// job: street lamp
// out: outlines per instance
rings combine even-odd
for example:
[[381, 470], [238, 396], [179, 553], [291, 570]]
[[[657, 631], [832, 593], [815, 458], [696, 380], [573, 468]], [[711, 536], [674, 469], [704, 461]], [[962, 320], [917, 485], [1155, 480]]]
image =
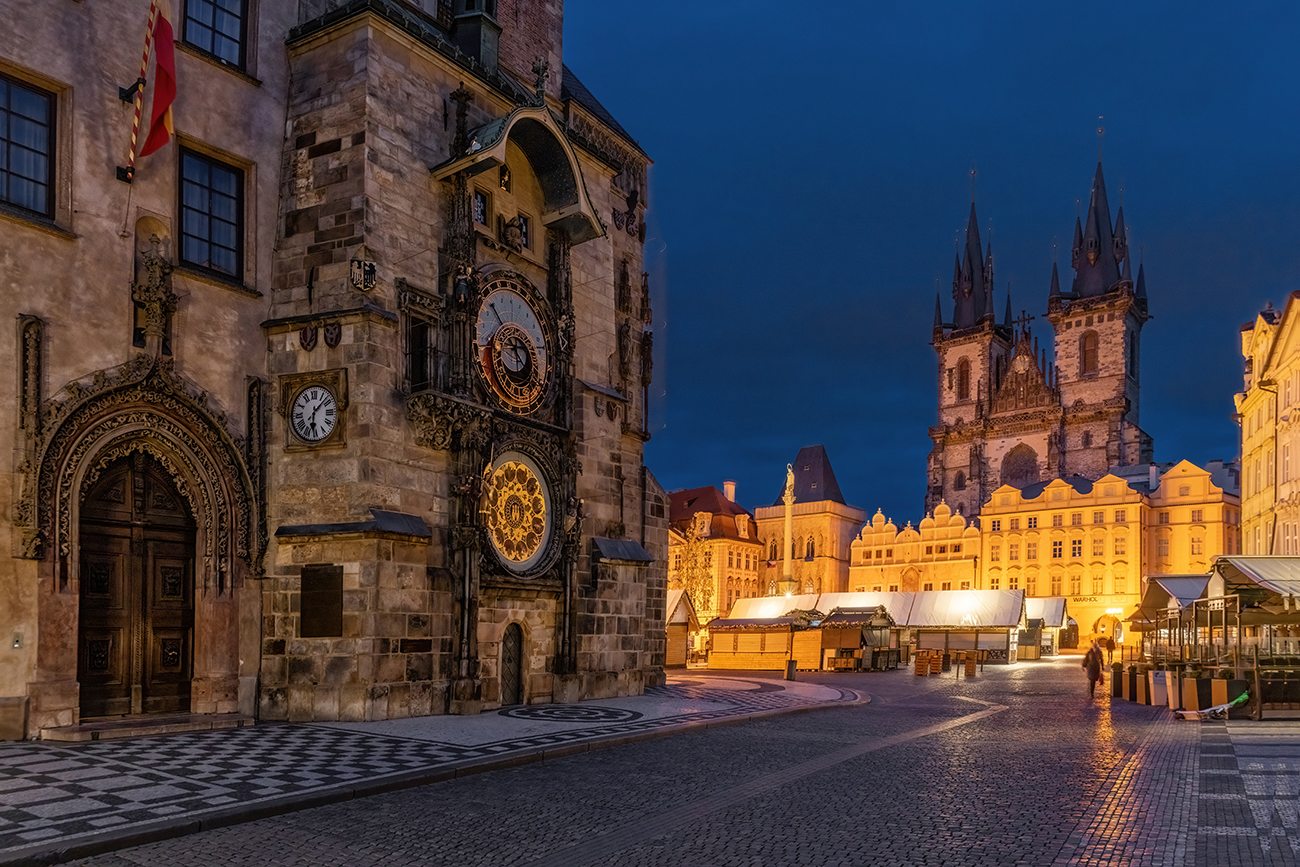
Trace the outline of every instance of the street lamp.
[[1269, 555], [1274, 554], [1278, 520], [1277, 516], [1278, 494], [1278, 487], [1281, 480], [1277, 469], [1278, 457], [1278, 405], [1279, 395], [1276, 381], [1271, 378], [1261, 378], [1255, 383], [1258, 388], [1273, 395], [1273, 415], [1272, 420], [1274, 453], [1272, 462], [1274, 471], [1272, 487], [1272, 522], [1270, 530], [1268, 550]]

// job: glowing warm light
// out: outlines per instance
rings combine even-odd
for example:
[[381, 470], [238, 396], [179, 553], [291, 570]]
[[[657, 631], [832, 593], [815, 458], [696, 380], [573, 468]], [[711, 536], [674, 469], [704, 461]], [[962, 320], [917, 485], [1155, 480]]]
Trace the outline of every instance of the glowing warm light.
[[790, 591], [786, 591], [784, 595], [787, 598], [792, 598], [794, 592]]
[[1113, 615], [1118, 615], [1123, 613], [1123, 608], [1107, 608], [1105, 611], [1106, 614]]

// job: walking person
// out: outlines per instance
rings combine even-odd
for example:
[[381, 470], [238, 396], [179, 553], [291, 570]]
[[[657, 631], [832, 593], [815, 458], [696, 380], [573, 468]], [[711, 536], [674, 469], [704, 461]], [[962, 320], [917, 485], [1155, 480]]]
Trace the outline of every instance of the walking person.
[[1104, 641], [1107, 653], [1107, 665], [1113, 664], [1113, 654], [1116, 648], [1116, 644], [1112, 636], [1107, 636]]
[[1090, 698], [1095, 698], [1095, 692], [1097, 684], [1102, 678], [1102, 652], [1097, 642], [1093, 641], [1091, 647], [1085, 654], [1082, 666], [1086, 673], [1089, 682]]

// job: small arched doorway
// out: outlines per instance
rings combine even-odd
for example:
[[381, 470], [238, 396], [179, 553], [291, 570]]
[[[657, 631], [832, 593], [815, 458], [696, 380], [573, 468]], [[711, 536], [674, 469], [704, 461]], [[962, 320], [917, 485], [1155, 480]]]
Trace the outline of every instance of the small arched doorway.
[[147, 455], [139, 451], [110, 465], [87, 493], [80, 512], [80, 574], [78, 652], [81, 718], [144, 713], [189, 712], [193, 671], [194, 579], [195, 522], [169, 473]]
[[1098, 639], [1111, 638], [1118, 644], [1124, 641], [1124, 631], [1122, 622], [1113, 615], [1105, 614], [1094, 623], [1093, 630]]
[[502, 707], [523, 704], [523, 635], [521, 627], [516, 623], [512, 623], [507, 626], [502, 640], [500, 656], [501, 700]]

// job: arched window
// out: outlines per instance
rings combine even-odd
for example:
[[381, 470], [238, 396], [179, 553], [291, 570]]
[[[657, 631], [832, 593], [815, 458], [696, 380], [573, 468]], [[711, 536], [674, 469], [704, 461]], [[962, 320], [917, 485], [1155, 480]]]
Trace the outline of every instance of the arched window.
[[1092, 442], [1093, 440], [1091, 432], [1084, 432], [1081, 437], [1081, 442], [1083, 447], [1087, 448], [1092, 446]]
[[957, 367], [957, 379], [956, 388], [958, 400], [968, 400], [970, 397], [970, 364], [968, 359], [963, 358], [959, 360]]
[[1099, 337], [1096, 331], [1086, 331], [1080, 338], [1080, 376], [1092, 376], [1097, 374], [1099, 370]]
[[959, 471], [955, 477], [954, 488], [959, 491], [965, 490], [967, 483], [967, 478], [965, 472]]
[[815, 548], [814, 539], [810, 536], [807, 541], [805, 559], [810, 560], [814, 559], [815, 553]]
[[772, 538], [770, 543], [769, 552], [769, 558], [771, 561], [775, 561], [779, 559], [779, 554], [778, 541], [776, 538]]
[[1022, 442], [1009, 451], [1002, 461], [1001, 470], [1001, 479], [1002, 483], [1018, 488], [1023, 488], [1039, 481], [1039, 468], [1037, 455], [1033, 448]]

